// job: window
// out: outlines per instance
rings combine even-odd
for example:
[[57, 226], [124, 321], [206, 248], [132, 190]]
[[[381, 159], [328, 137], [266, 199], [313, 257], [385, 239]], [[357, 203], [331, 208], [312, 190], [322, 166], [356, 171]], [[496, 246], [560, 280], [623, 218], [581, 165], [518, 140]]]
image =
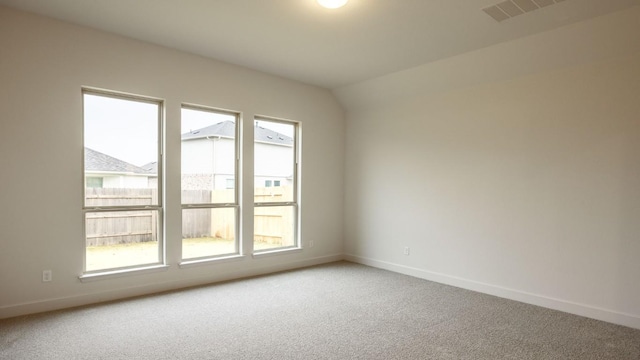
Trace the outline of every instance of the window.
[[161, 227], [163, 212], [162, 187], [161, 154], [162, 102], [154, 99], [83, 89], [84, 157], [84, 206], [85, 256], [84, 273], [92, 273], [146, 266], [164, 262]]
[[[298, 196], [299, 142], [299, 124], [294, 122], [263, 118], [256, 118], [254, 132], [254, 244], [254, 252], [261, 252], [278, 249], [295, 248], [299, 246], [298, 236], [299, 202]], [[272, 182], [272, 178], [289, 179], [282, 185], [278, 179]]]
[[181, 172], [182, 207], [182, 259], [192, 261], [240, 253], [237, 235], [239, 211], [237, 188], [236, 184], [238, 164], [237, 136], [238, 130], [238, 114], [201, 107], [184, 105], [181, 114], [182, 137], [181, 148], [182, 153]]
[[86, 177], [86, 187], [89, 188], [102, 188], [103, 186], [103, 178], [101, 177]]

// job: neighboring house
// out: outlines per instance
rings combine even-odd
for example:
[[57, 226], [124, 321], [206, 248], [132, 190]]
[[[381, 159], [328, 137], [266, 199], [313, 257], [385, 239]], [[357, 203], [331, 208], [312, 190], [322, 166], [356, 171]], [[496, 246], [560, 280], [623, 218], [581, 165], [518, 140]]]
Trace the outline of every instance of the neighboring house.
[[86, 187], [91, 188], [155, 188], [157, 183], [157, 172], [155, 163], [151, 163], [140, 167], [126, 162], [95, 150], [85, 147], [85, 179]]
[[[235, 124], [231, 121], [225, 121], [207, 127], [191, 131], [182, 135], [182, 181], [184, 190], [191, 190], [207, 188], [213, 183], [215, 190], [234, 188], [235, 161], [233, 156], [234, 148]], [[92, 149], [85, 147], [85, 179], [87, 187], [100, 188], [157, 188], [157, 162], [151, 162], [140, 167]], [[255, 187], [274, 187], [291, 185], [293, 177], [292, 161], [293, 153], [293, 138], [259, 126], [255, 126], [254, 132], [255, 142]]]
[[[214, 189], [231, 189], [234, 185], [234, 175], [235, 171], [234, 150], [235, 124], [231, 121], [224, 121], [207, 127], [190, 131], [182, 135], [182, 181], [184, 190], [205, 188], [204, 184], [214, 184]], [[257, 187], [286, 186], [292, 184], [293, 174], [292, 162], [293, 152], [293, 138], [256, 125], [254, 129], [255, 145], [255, 183]]]

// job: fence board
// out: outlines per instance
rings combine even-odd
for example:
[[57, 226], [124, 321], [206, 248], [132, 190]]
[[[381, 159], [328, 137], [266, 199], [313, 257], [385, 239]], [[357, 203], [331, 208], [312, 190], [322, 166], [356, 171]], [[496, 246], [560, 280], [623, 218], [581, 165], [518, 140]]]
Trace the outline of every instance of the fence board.
[[[96, 246], [157, 241], [158, 211], [133, 211], [88, 213], [86, 217], [86, 230], [87, 246]], [[291, 206], [267, 207], [256, 208], [254, 222], [255, 241], [286, 246], [293, 244], [293, 232], [294, 215]], [[228, 239], [235, 238], [235, 216], [233, 212], [186, 209], [182, 215], [182, 238], [190, 238], [214, 236]], [[152, 205], [157, 203], [157, 189], [101, 188], [86, 188], [86, 206]], [[186, 190], [182, 192], [182, 203], [200, 204], [233, 202], [234, 190]], [[290, 190], [286, 187], [255, 188], [255, 202], [282, 201]]]
[[[88, 213], [85, 222], [86, 246], [98, 246], [157, 241], [157, 211], [126, 211], [110, 212]], [[116, 206], [149, 205], [157, 204], [157, 189], [115, 188], [85, 188], [85, 202], [87, 206]]]

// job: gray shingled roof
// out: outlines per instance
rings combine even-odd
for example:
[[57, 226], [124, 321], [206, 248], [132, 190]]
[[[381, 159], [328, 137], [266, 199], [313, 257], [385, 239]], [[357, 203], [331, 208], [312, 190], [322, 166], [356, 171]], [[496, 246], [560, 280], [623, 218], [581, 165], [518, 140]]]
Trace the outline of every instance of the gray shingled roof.
[[[193, 130], [187, 133], [182, 134], [182, 140], [188, 140], [199, 139], [213, 136], [218, 137], [216, 136], [231, 138], [235, 137], [235, 125], [233, 121], [225, 121], [204, 128]], [[260, 126], [256, 126], [254, 129], [254, 137], [256, 141], [285, 145], [293, 145], [293, 138], [279, 133], [269, 129], [264, 128]]]
[[205, 138], [208, 136], [213, 136], [217, 137], [220, 136], [230, 138], [235, 138], [235, 123], [232, 121], [225, 121], [210, 126], [198, 129], [192, 130], [189, 132], [182, 134], [182, 140], [187, 140]]
[[[157, 174], [157, 162], [149, 163], [139, 167], [95, 150], [85, 147], [85, 170], [90, 171], [104, 171], [124, 173], [147, 174]], [[191, 140], [205, 138], [209, 136], [233, 138], [235, 135], [235, 125], [233, 121], [225, 121], [207, 127], [191, 131], [182, 135], [182, 140]], [[293, 138], [259, 126], [253, 127], [256, 141], [289, 146], [293, 144]]]
[[148, 174], [155, 174], [154, 170], [149, 171], [137, 166], [89, 148], [85, 147], [85, 171], [105, 171], [123, 173]]
[[157, 162], [151, 162], [140, 166], [146, 173], [157, 174], [157, 170], [158, 166]]

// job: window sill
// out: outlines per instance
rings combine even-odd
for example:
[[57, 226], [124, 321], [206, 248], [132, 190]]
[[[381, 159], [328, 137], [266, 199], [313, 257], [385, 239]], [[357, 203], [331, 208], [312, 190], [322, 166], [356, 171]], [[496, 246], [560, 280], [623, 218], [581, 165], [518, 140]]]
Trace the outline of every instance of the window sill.
[[86, 274], [79, 276], [80, 282], [90, 282], [99, 280], [108, 279], [132, 275], [151, 273], [165, 271], [169, 268], [169, 265], [154, 265], [143, 267], [101, 272], [95, 273]]
[[179, 263], [179, 268], [187, 268], [191, 267], [211, 264], [215, 263], [219, 263], [237, 261], [242, 260], [246, 257], [243, 255], [233, 255], [229, 256], [194, 260], [189, 260]]
[[257, 252], [252, 254], [253, 258], [258, 258], [274, 256], [281, 255], [285, 254], [298, 253], [302, 252], [302, 248], [298, 247], [293, 247], [295, 248], [287, 248], [274, 250], [270, 250], [261, 252]]

